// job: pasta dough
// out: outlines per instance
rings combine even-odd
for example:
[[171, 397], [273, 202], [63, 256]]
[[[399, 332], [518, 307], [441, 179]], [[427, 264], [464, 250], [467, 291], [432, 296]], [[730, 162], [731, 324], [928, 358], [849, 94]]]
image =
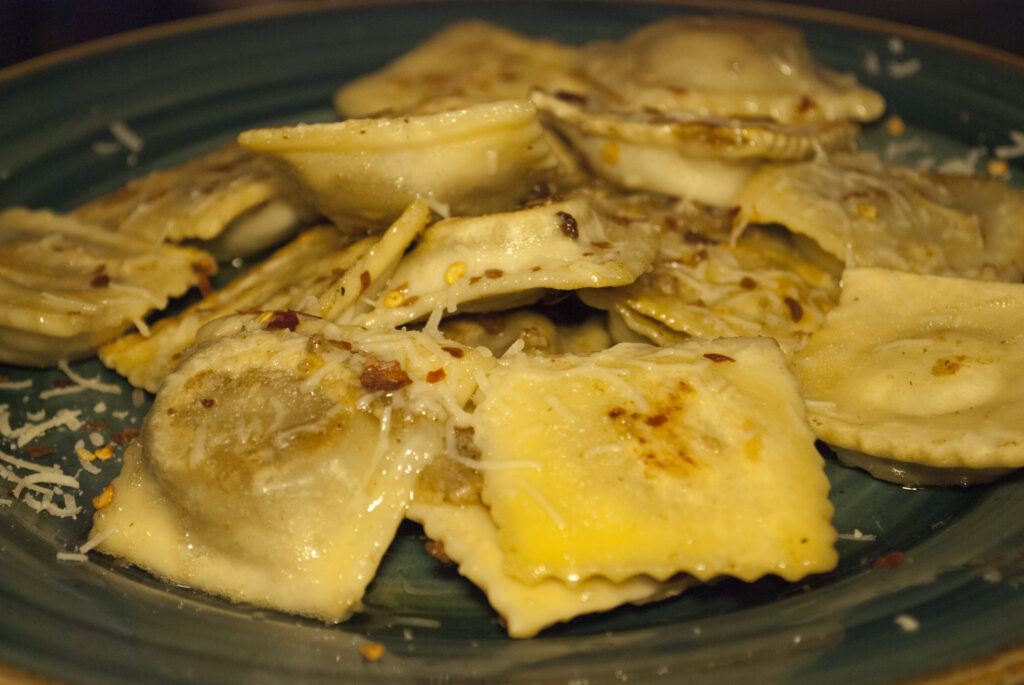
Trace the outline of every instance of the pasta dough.
[[793, 361], [807, 403], [809, 420], [820, 438], [830, 444], [883, 458], [945, 468], [1007, 468], [1024, 466], [1024, 390], [1016, 380], [1024, 368], [1022, 321], [1024, 314], [1024, 286], [874, 269], [848, 269], [843, 276], [844, 288], [838, 306]]
[[144, 315], [167, 305], [168, 298], [180, 295], [217, 269], [209, 254], [193, 248], [162, 245], [118, 234], [92, 224], [44, 210], [13, 208], [0, 212], [0, 361], [41, 367], [87, 355], [134, 324], [145, 332]]
[[724, 574], [750, 581], [772, 572], [790, 580], [830, 569], [836, 560], [827, 481], [791, 375], [775, 343], [765, 339], [736, 338], [697, 341], [661, 348], [626, 343], [586, 357], [511, 356], [489, 374], [473, 417], [482, 468], [481, 500], [491, 509], [507, 573], [526, 584], [552, 578], [571, 583], [599, 575], [617, 582], [641, 574], [664, 580], [681, 571], [703, 580]]
[[200, 342], [162, 386], [121, 475], [114, 482], [114, 503], [97, 513], [91, 536], [101, 536], [100, 550], [123, 557], [163, 578], [243, 601], [334, 621], [344, 620], [356, 607], [407, 508], [419, 470], [435, 455], [444, 451], [445, 422], [461, 412], [475, 386], [474, 375], [489, 359], [453, 343], [443, 349], [426, 334], [339, 326], [289, 312], [266, 312], [215, 321], [200, 336]]
[[996, 180], [924, 174], [887, 164], [873, 154], [835, 154], [799, 164], [767, 166], [751, 179], [738, 196], [737, 235], [752, 223], [779, 223], [818, 242], [822, 248], [852, 267], [877, 267], [939, 275], [1020, 280], [1024, 267], [1024, 240], [1018, 227], [1024, 219], [1024, 192]]
[[391, 116], [408, 113], [423, 114], [458, 109], [482, 102], [525, 98], [533, 87], [578, 91], [587, 83], [578, 73], [578, 49], [550, 41], [529, 38], [502, 27], [479, 20], [470, 20], [453, 24], [382, 69], [355, 80], [339, 90], [334, 97], [335, 107], [343, 117]]
[[509, 100], [427, 115], [369, 119], [353, 119], [344, 122], [247, 131], [238, 136], [242, 146], [279, 157], [310, 190], [319, 209], [336, 223], [344, 224], [356, 217], [380, 222], [392, 221], [413, 199], [422, 198], [444, 206], [454, 215], [483, 214], [511, 210], [522, 202], [565, 188], [574, 175], [568, 159], [538, 121], [536, 107], [527, 100]]
[[610, 609], [626, 603], [640, 603], [660, 600], [678, 594], [697, 581], [685, 575], [662, 583], [642, 574], [617, 583], [596, 576], [573, 584], [550, 578], [528, 585], [506, 574], [503, 569], [503, 557], [495, 527], [484, 507], [478, 504], [460, 505], [416, 501], [409, 508], [409, 517], [422, 524], [430, 537], [443, 543], [444, 553], [459, 565], [459, 571], [485, 592], [490, 603], [501, 616], [509, 635], [518, 638], [530, 637], [552, 624], [585, 614]]
[[222, 258], [252, 254], [278, 243], [302, 223], [310, 221], [315, 214], [289, 178], [260, 156], [231, 142], [208, 154], [173, 168], [155, 172], [138, 179], [109, 195], [99, 198], [77, 208], [73, 215], [86, 222], [100, 224], [142, 240], [179, 242], [188, 239], [210, 241], [229, 231], [216, 245]]

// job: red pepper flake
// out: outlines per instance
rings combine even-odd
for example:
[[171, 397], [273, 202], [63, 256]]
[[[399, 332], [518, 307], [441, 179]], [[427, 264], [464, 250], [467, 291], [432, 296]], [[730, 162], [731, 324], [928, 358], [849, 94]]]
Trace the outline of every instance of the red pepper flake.
[[900, 566], [905, 555], [901, 552], [892, 552], [882, 557], [876, 558], [871, 564], [871, 568], [877, 568], [881, 567], [892, 568], [896, 568]]
[[617, 418], [625, 414], [626, 410], [621, 407], [615, 407], [607, 414], [611, 418]]
[[434, 383], [438, 382], [442, 380], [446, 377], [446, 371], [442, 368], [438, 368], [427, 373], [426, 377], [426, 381], [430, 383]]
[[444, 564], [450, 564], [454, 561], [447, 555], [442, 541], [428, 540], [425, 544], [425, 548], [428, 554]]
[[33, 445], [29, 445], [25, 448], [29, 458], [36, 459], [55, 453], [55, 450], [51, 448], [45, 448]]
[[359, 650], [363, 658], [368, 661], [376, 661], [382, 658], [386, 649], [383, 644], [377, 642], [363, 643], [359, 646]]
[[683, 240], [689, 244], [698, 245], [717, 245], [718, 241], [708, 235], [692, 230], [687, 230], [683, 235]]
[[555, 213], [559, 223], [559, 228], [563, 235], [573, 240], [577, 240], [579, 236], [578, 222], [571, 214], [562, 211]]
[[268, 322], [266, 326], [267, 330], [284, 329], [294, 332], [299, 324], [299, 320], [297, 312], [290, 310], [285, 311], [275, 311], [272, 318]]
[[403, 369], [398, 361], [382, 361], [372, 355], [367, 358], [360, 379], [360, 383], [365, 389], [373, 391], [392, 391], [397, 390], [413, 382]]
[[741, 208], [738, 206], [731, 206], [727, 211], [727, 217], [731, 228], [735, 228], [736, 224], [736, 220], [740, 214]]
[[455, 347], [443, 346], [442, 349], [453, 357], [458, 358], [462, 358], [466, 352], [461, 348]]
[[591, 245], [596, 249], [602, 249], [600, 250], [607, 249], [613, 247], [613, 243], [606, 241], [601, 241], [593, 242], [592, 240]]
[[713, 362], [735, 362], [735, 359], [725, 355], [717, 353], [705, 353], [703, 356]]
[[474, 285], [479, 282], [483, 278], [480, 276], [474, 276], [469, 279], [469, 283], [470, 285]]
[[120, 445], [124, 446], [129, 444], [140, 435], [140, 430], [132, 428], [127, 428], [121, 433], [115, 433], [111, 435], [111, 440]]
[[739, 285], [744, 289], [749, 290], [754, 290], [757, 286], [757, 282], [753, 279], [747, 276], [745, 276], [740, 280]]
[[784, 301], [789, 310], [791, 320], [795, 323], [800, 321], [803, 316], [803, 308], [797, 300], [787, 296]]
[[192, 271], [197, 275], [200, 292], [203, 297], [210, 295], [214, 291], [209, 277], [213, 270], [212, 265], [202, 262], [193, 262], [191, 265]]
[[94, 288], [104, 288], [109, 287], [110, 281], [111, 281], [110, 276], [104, 273], [96, 276], [90, 281], [90, 285]]
[[336, 340], [328, 339], [327, 343], [335, 347], [343, 350], [350, 351], [353, 349], [353, 344], [350, 342], [342, 340]]
[[6, 383], [11, 381], [10, 377], [0, 374], [0, 383]]
[[56, 379], [52, 381], [52, 388], [63, 388], [75, 386], [76, 384], [75, 382], [69, 379]]
[[801, 113], [805, 113], [817, 107], [817, 105], [814, 100], [809, 97], [805, 95], [801, 99], [798, 105], [797, 110]]
[[659, 415], [651, 416], [644, 420], [646, 424], [652, 427], [657, 427], [662, 425], [668, 421], [668, 417], [663, 414], [657, 414]]
[[95, 431], [103, 430], [108, 426], [104, 423], [97, 422], [95, 423], [84, 423], [83, 427], [90, 430], [97, 430]]
[[504, 275], [504, 271], [500, 269], [488, 269], [484, 271], [484, 276], [490, 279], [496, 279], [500, 278]]
[[207, 409], [212, 408], [215, 404], [215, 400], [211, 398], [204, 398], [200, 400], [202, 406]]
[[360, 275], [360, 282], [361, 292], [365, 291], [369, 287], [371, 283], [371, 274], [367, 271], [364, 270]]

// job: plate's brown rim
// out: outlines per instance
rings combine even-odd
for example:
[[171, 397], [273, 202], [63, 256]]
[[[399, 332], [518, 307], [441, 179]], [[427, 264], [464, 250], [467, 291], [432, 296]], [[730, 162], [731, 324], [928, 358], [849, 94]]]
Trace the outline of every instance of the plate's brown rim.
[[[455, 2], [460, 0], [302, 0], [291, 2], [284, 0], [279, 3], [217, 12], [136, 29], [93, 40], [39, 56], [0, 70], [0, 84], [88, 56], [157, 39], [225, 25], [325, 10], [374, 6]], [[969, 40], [906, 24], [824, 8], [761, 0], [558, 0], [582, 4], [627, 4], [633, 1], [684, 8], [766, 15], [787, 19], [804, 20], [843, 26], [930, 44], [951, 51], [972, 55], [1024, 73], [1024, 57]], [[1024, 644], [998, 649], [963, 663], [901, 681], [891, 685], [1011, 685], [1024, 681]], [[0, 663], [0, 685], [58, 685], [58, 682]], [[489, 0], [477, 0], [484, 5]]]
[[[136, 29], [96, 39], [39, 56], [0, 70], [0, 84], [55, 66], [102, 52], [166, 37], [229, 24], [260, 20], [272, 17], [335, 9], [376, 6], [455, 2], [459, 0], [282, 0], [278, 3], [217, 12]], [[628, 4], [633, 2], [721, 12], [748, 13], [833, 24], [931, 44], [946, 50], [972, 55], [1024, 73], [1024, 57], [970, 40], [911, 25], [825, 8], [765, 0], [560, 0], [582, 4]], [[477, 0], [483, 5], [491, 0]]]

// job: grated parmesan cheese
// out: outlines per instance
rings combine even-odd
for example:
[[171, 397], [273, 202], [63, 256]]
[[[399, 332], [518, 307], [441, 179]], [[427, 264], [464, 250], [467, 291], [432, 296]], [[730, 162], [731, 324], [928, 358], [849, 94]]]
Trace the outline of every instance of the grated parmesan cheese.
[[84, 425], [79, 418], [81, 410], [60, 409], [52, 418], [41, 422], [26, 423], [17, 428], [12, 428], [10, 421], [11, 416], [9, 405], [3, 404], [0, 407], [0, 435], [14, 441], [17, 447], [21, 448], [56, 427], [66, 427], [72, 431], [77, 431]]
[[58, 368], [71, 380], [79, 386], [102, 393], [117, 395], [121, 395], [121, 387], [115, 384], [101, 383], [99, 374], [93, 378], [86, 378], [74, 372], [66, 360], [62, 360], [57, 363]]
[[996, 146], [993, 151], [997, 158], [1005, 160], [1024, 156], [1024, 132], [1017, 130], [1010, 130], [1009, 135], [1012, 142], [1007, 145]]

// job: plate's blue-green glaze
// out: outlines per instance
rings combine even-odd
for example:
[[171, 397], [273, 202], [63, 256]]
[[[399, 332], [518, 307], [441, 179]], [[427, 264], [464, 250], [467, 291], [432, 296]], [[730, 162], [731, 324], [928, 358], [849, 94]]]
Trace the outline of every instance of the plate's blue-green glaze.
[[[584, 618], [524, 642], [507, 639], [480, 592], [422, 552], [422, 531], [406, 523], [366, 598], [366, 612], [337, 627], [230, 604], [158, 581], [96, 554], [88, 564], [58, 562], [56, 553], [79, 545], [89, 525], [88, 497], [97, 493], [120, 469], [120, 457], [105, 463], [101, 475], [82, 474], [87, 509], [74, 520], [35, 514], [20, 502], [0, 507], [0, 664], [62, 681], [88, 683], [223, 682], [461, 682], [466, 681], [588, 683], [620, 682], [809, 684], [886, 682], [917, 676], [1024, 643], [1024, 480], [1018, 477], [971, 489], [906, 490], [828, 462], [838, 531], [876, 537], [838, 542], [842, 560], [835, 571], [793, 586], [770, 578], [750, 585], [726, 581], [660, 604]], [[192, 157], [252, 126], [331, 119], [330, 96], [337, 86], [395, 57], [452, 20], [474, 15], [526, 32], [570, 42], [612, 37], [674, 12], [694, 11], [675, 4], [492, 2], [304, 8], [174, 31], [0, 77], [0, 208], [16, 204], [65, 210], [117, 187], [133, 176]], [[880, 90], [909, 126], [904, 140], [918, 136], [929, 148], [903, 150], [908, 155], [945, 155], [1010, 143], [1009, 130], [1024, 127], [1024, 70], [926, 42], [845, 24], [792, 17], [820, 60]], [[0, 404], [9, 405], [13, 427], [39, 412], [75, 407], [105, 437], [136, 424], [150, 402], [125, 388], [121, 396], [86, 393], [40, 401], [35, 397], [62, 373], [0, 367], [10, 381], [33, 380], [32, 390], [0, 390]], [[113, 139], [107, 127], [115, 119], [126, 123], [146, 141], [134, 167], [125, 154], [97, 155], [93, 142]], [[56, 431], [33, 442], [57, 450], [49, 458], [77, 470], [71, 433]], [[357, 646], [368, 639], [385, 644], [387, 654], [376, 662], [363, 661]], [[79, 374], [120, 382], [94, 360], [74, 365]], [[872, 561], [895, 550], [905, 554], [898, 568], [872, 567]], [[891, 139], [881, 130], [868, 130], [867, 144], [881, 151]], [[900, 79], [889, 74], [912, 60], [920, 60], [920, 71]], [[8, 438], [0, 438], [0, 451], [26, 459]], [[867, 72], [876, 56], [879, 71]]]

